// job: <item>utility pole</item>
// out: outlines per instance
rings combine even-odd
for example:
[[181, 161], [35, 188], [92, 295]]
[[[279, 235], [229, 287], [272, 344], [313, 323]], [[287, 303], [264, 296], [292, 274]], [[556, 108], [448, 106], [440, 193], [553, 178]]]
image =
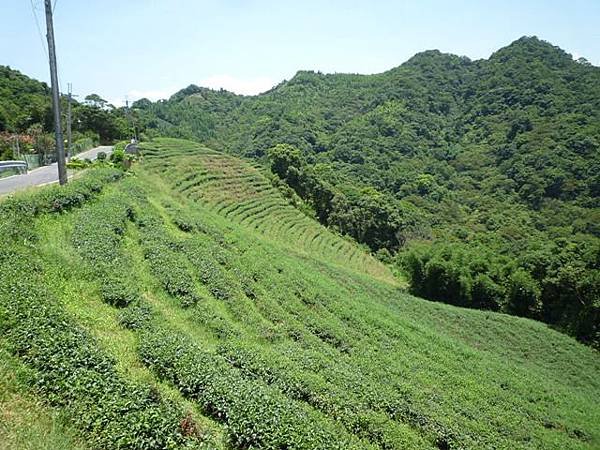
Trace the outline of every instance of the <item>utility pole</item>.
[[67, 161], [72, 155], [72, 111], [71, 107], [72, 97], [72, 84], [68, 82], [68, 98], [67, 121]]
[[50, 68], [52, 95], [55, 126], [55, 138], [58, 166], [59, 183], [63, 185], [67, 183], [67, 178], [65, 157], [63, 136], [61, 126], [60, 97], [57, 71], [55, 41], [54, 36], [51, 0], [45, 0], [45, 7], [47, 31], [48, 48]]
[[134, 139], [136, 143], [138, 142], [137, 135], [137, 133], [133, 117], [132, 118], [131, 112], [129, 108], [129, 103], [127, 98], [126, 101], [126, 109], [127, 115], [130, 121], [132, 130], [133, 131]]

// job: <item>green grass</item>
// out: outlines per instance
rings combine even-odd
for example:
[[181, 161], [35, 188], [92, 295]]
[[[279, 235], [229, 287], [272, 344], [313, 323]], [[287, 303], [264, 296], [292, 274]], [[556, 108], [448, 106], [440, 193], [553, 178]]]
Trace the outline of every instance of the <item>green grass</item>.
[[[538, 322], [485, 311], [468, 310], [408, 296], [386, 268], [349, 241], [327, 231], [288, 204], [254, 166], [185, 141], [159, 140], [144, 148], [144, 162], [135, 168], [135, 175], [112, 184], [70, 212], [41, 215], [31, 221], [28, 238], [13, 245], [38, 264], [38, 276], [56, 299], [67, 319], [89, 333], [99, 350], [113, 361], [119, 379], [153, 388], [164, 401], [189, 415], [194, 426], [193, 439], [186, 441], [190, 448], [267, 448], [271, 449], [346, 448], [398, 449], [402, 448], [591, 449], [600, 447], [600, 358], [597, 352]], [[76, 426], [64, 425], [72, 406], [60, 402], [53, 408], [31, 387], [35, 384], [9, 376], [13, 366], [41, 375], [28, 354], [22, 358], [11, 340], [10, 298], [1, 296], [0, 327], [6, 331], [6, 361], [0, 370], [0, 408], [18, 427], [0, 428], [14, 448], [53, 448], [28, 446], [28, 423], [36, 433], [49, 433], [62, 444], [55, 448], [80, 448]], [[104, 277], [117, 275], [133, 286], [137, 295], [132, 303], [113, 306], [102, 291]], [[140, 305], [152, 312], [139, 328], [125, 328], [120, 319], [124, 313], [135, 314]], [[0, 261], [11, 261], [11, 253], [0, 253]], [[76, 238], [83, 229], [89, 239]]]
[[[72, 240], [72, 233], [76, 222], [88, 220], [85, 210], [66, 217], [44, 217], [38, 224], [38, 235], [42, 238], [40, 248], [46, 259], [47, 278], [54, 291], [62, 300], [65, 308], [78, 322], [91, 332], [105, 351], [116, 361], [116, 370], [128, 379], [154, 386], [166, 397], [183, 405], [192, 415], [201, 428], [204, 438], [209, 444], [209, 448], [225, 448], [222, 428], [202, 415], [197, 406], [184, 400], [179, 392], [166, 383], [162, 383], [140, 362], [136, 351], [138, 339], [135, 333], [120, 326], [116, 309], [99, 300], [101, 296], [95, 267], [86, 265], [73, 247], [63, 244]], [[182, 326], [181, 310], [161, 309], [160, 288], [155, 279], [149, 275], [146, 268], [135, 253], [140, 248], [133, 243], [137, 237], [130, 228], [124, 243], [124, 251], [131, 257], [132, 271], [140, 275], [136, 280], [141, 288], [144, 297], [159, 313], [163, 312], [175, 327]], [[113, 191], [109, 189], [105, 196], [111, 196]]]
[[23, 379], [29, 375], [18, 359], [13, 356], [4, 348], [0, 346], [0, 450], [22, 449], [33, 450], [53, 450], [66, 449], [83, 450], [87, 449], [84, 438], [81, 433], [69, 426], [68, 421], [57, 411], [47, 406], [28, 391]]
[[335, 235], [288, 204], [285, 199], [255, 167], [245, 161], [215, 152], [192, 143], [181, 144], [181, 141], [162, 139], [159, 150], [146, 144], [144, 151], [148, 167], [156, 170], [163, 175], [169, 186], [211, 210], [215, 211], [248, 229], [254, 230], [293, 248], [371, 275], [393, 283], [395, 279], [384, 266], [354, 245]]

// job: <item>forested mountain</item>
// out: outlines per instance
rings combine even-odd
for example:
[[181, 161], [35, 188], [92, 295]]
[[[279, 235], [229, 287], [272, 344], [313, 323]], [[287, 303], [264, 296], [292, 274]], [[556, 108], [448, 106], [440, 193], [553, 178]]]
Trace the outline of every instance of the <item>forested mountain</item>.
[[[241, 450], [366, 450], [553, 449], [594, 450], [600, 448], [600, 132], [600, 70], [536, 38], [523, 38], [481, 62], [428, 50], [387, 73], [369, 76], [302, 72], [262, 95], [248, 97], [191, 86], [162, 102], [136, 101], [133, 115], [143, 132], [136, 157], [96, 161], [66, 184], [39, 187], [0, 198], [0, 448], [20, 449]], [[51, 142], [48, 87], [9, 69], [0, 71], [4, 131], [0, 131], [0, 158], [9, 157], [15, 137], [41, 135]], [[109, 140], [129, 134], [127, 115], [94, 94], [73, 106], [79, 134]]]
[[185, 140], [158, 138], [140, 144], [141, 159], [126, 173], [118, 167], [93, 167], [65, 186], [48, 186], [0, 200], [0, 429], [0, 449], [250, 450], [378, 450], [549, 449], [594, 450], [600, 448], [600, 353], [536, 321], [427, 301], [407, 294], [389, 269], [351, 241], [336, 235], [292, 206], [257, 164]]
[[493, 54], [489, 59], [476, 61], [435, 51], [421, 52], [397, 68], [378, 75], [323, 74], [303, 71], [264, 94], [248, 97], [191, 86], [162, 102], [137, 101], [133, 106], [147, 136], [166, 135], [196, 139], [226, 152], [259, 158], [270, 165], [292, 198], [301, 197], [321, 222], [363, 243], [385, 260], [399, 264], [408, 275], [414, 294], [459, 305], [503, 311], [535, 318], [554, 324], [588, 342], [599, 342], [600, 309], [600, 69], [534, 37], [524, 37]]
[[46, 84], [30, 78], [17, 71], [5, 66], [0, 66], [0, 132], [23, 130], [35, 123], [41, 124], [47, 129], [52, 128], [52, 119], [50, 89]]

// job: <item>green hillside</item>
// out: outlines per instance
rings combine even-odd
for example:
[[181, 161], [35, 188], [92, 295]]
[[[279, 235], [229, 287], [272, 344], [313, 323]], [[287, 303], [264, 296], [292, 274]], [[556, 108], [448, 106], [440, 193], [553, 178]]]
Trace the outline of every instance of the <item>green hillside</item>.
[[30, 78], [23, 74], [6, 66], [0, 66], [0, 132], [24, 130], [35, 123], [40, 124], [49, 131], [52, 127], [52, 121], [50, 89], [46, 84]]
[[466, 307], [498, 311], [544, 321], [591, 345], [600, 346], [600, 122], [600, 69], [536, 37], [524, 37], [480, 61], [429, 50], [418, 54], [398, 67], [377, 75], [327, 74], [304, 71], [259, 96], [243, 96], [191, 86], [156, 104], [143, 99], [134, 105], [145, 134], [190, 138], [231, 154], [250, 156], [275, 172], [321, 223], [366, 245], [383, 260], [394, 261], [409, 280], [413, 294]]
[[537, 321], [421, 300], [408, 294], [381, 263], [293, 207], [294, 199], [273, 188], [263, 169], [189, 141], [158, 139], [142, 144], [143, 160], [127, 173], [111, 169], [94, 169], [64, 188], [48, 187], [0, 201], [0, 349], [0, 448], [26, 448], [229, 449], [522, 449], [592, 449], [600, 447], [600, 359], [598, 352]]

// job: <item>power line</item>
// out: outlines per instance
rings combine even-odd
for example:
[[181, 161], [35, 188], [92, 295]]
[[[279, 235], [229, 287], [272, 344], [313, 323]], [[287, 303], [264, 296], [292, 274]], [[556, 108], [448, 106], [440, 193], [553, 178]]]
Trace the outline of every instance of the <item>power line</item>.
[[30, 2], [38, 33], [43, 50], [47, 57], [48, 57], [48, 50], [44, 41], [44, 38], [41, 29], [36, 11], [36, 7], [34, 3], [34, 0], [30, 0]]
[[[41, 28], [38, 17], [36, 12], [37, 10], [36, 3], [35, 5], [34, 0], [30, 0], [30, 2], [38, 33], [43, 50], [47, 58], [49, 57], [48, 51], [43, 34]], [[63, 78], [61, 69], [57, 66], [58, 73], [58, 77], [57, 75], [58, 80], [59, 92], [63, 92], [61, 80]], [[53, 12], [56, 7], [58, 0], [54, 0]]]
[[[57, 64], [57, 73], [58, 71], [57, 77], [58, 81], [59, 91], [61, 93], [63, 92], [61, 80], [63, 79], [62, 72], [60, 65]], [[52, 14], [54, 17], [57, 1], [58, 3], [58, 0], [54, 0], [54, 2], [52, 8]]]

